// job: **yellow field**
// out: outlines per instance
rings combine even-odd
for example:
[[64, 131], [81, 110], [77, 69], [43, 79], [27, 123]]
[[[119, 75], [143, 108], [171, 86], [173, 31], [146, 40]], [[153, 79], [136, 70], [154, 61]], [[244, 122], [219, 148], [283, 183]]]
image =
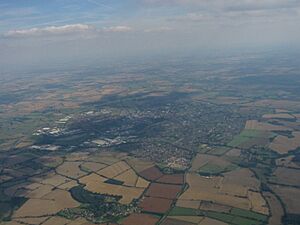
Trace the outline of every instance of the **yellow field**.
[[42, 180], [41, 183], [44, 184], [52, 185], [52, 186], [56, 187], [60, 185], [68, 182], [71, 181], [70, 179], [60, 175], [56, 175], [52, 174], [51, 175]]
[[98, 174], [108, 178], [113, 178], [119, 175], [127, 170], [131, 169], [130, 168], [127, 163], [123, 161], [119, 161], [119, 162], [112, 164], [112, 165], [105, 168], [97, 172]]
[[68, 177], [73, 178], [75, 179], [83, 176], [87, 174], [87, 173], [82, 171], [79, 166], [83, 163], [81, 162], [64, 162], [61, 166], [57, 167], [56, 172], [61, 175]]
[[299, 147], [300, 147], [300, 132], [294, 132], [291, 134], [295, 137], [291, 138], [289, 138], [281, 135], [277, 136], [269, 146], [270, 148], [280, 154], [284, 154], [296, 149]]
[[150, 183], [151, 182], [149, 182], [143, 178], [141, 177], [139, 177], [137, 181], [136, 186], [138, 188], [147, 188]]
[[81, 169], [85, 171], [86, 170], [90, 171], [91, 172], [96, 172], [108, 166], [106, 164], [91, 162], [85, 162], [80, 165]]
[[29, 224], [38, 225], [42, 223], [48, 219], [50, 217], [30, 217], [32, 218], [28, 217], [30, 218], [23, 218], [15, 219], [15, 221], [22, 223]]
[[53, 216], [43, 223], [43, 225], [65, 225], [73, 221], [63, 218], [64, 217]]
[[61, 210], [67, 208], [71, 208], [78, 207], [79, 203], [74, 200], [71, 196], [69, 192], [57, 189], [49, 193], [42, 198], [38, 199], [30, 199], [23, 205], [13, 214], [13, 218], [24, 217], [38, 217], [45, 216], [53, 214], [55, 214]]
[[136, 199], [140, 197], [149, 183], [143, 187], [138, 188], [134, 186], [135, 184], [131, 187], [124, 186], [120, 185], [116, 185], [105, 183], [104, 183], [107, 179], [97, 174], [93, 173], [91, 174], [86, 176], [79, 179], [79, 183], [86, 185], [85, 188], [86, 189], [90, 191], [95, 193], [106, 194], [111, 195], [122, 196], [122, 199], [119, 201], [124, 204], [128, 204], [132, 202], [133, 199]]
[[143, 161], [139, 159], [135, 158], [128, 158], [127, 160], [126, 158], [126, 162], [137, 172], [140, 172], [154, 166], [155, 165], [151, 162]]
[[[252, 209], [253, 211], [261, 213], [268, 214], [268, 208], [265, 202], [260, 193], [250, 193], [249, 195], [250, 190], [255, 191], [259, 191], [260, 185], [259, 181], [255, 177], [251, 171], [247, 169], [240, 169], [232, 172], [224, 173], [224, 177], [219, 176], [215, 177], [203, 177], [196, 174], [190, 173], [186, 174], [186, 180], [190, 187], [179, 197], [179, 202], [178, 204], [183, 206], [188, 204], [187, 200], [213, 202], [219, 204], [211, 207], [218, 209], [217, 211], [228, 210], [228, 206], [240, 208], [248, 210]], [[208, 207], [206, 204], [206, 206], [201, 204], [202, 208]], [[191, 202], [192, 205], [195, 202]], [[226, 205], [224, 207], [220, 205]]]
[[114, 179], [119, 180], [124, 182], [124, 184], [122, 185], [134, 187], [136, 186], [136, 181], [137, 183], [138, 178], [137, 174], [131, 169], [128, 170], [121, 174], [115, 177]]
[[267, 204], [265, 200], [261, 194], [262, 193], [250, 191], [248, 193], [248, 197], [251, 203], [251, 210], [257, 212], [259, 212], [266, 215], [269, 215], [269, 210]]

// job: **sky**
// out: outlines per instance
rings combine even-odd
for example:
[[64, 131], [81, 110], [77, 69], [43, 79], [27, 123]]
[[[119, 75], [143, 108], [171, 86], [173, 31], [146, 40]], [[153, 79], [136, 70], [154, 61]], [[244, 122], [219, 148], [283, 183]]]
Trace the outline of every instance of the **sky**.
[[177, 52], [199, 51], [210, 49], [227, 49], [243, 47], [260, 47], [276, 45], [289, 46], [300, 46], [300, 0], [0, 0], [0, 70], [27, 66], [31, 66], [74, 62], [83, 64], [92, 59], [102, 61], [109, 58], [114, 59], [130, 57], [136, 57], [149, 54], [173, 54]]

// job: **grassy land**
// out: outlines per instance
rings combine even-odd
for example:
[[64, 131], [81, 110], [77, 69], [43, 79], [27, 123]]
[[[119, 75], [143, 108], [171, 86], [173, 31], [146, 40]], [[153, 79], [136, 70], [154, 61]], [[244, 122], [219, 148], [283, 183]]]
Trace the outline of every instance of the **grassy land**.
[[226, 167], [214, 164], [207, 163], [207, 164], [200, 168], [199, 173], [201, 175], [205, 176], [218, 175], [222, 173], [231, 171], [237, 168], [237, 166], [232, 164]]

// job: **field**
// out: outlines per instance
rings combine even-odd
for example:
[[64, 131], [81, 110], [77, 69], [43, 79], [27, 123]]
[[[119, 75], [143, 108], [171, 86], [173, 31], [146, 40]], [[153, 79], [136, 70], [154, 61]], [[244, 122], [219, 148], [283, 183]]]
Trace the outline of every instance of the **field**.
[[181, 191], [182, 187], [183, 186], [177, 185], [165, 184], [155, 183], [151, 183], [145, 194], [147, 196], [154, 197], [171, 199], [175, 199], [179, 192]]
[[250, 120], [246, 122], [245, 129], [247, 130], [251, 130], [268, 131], [290, 131], [293, 129], [284, 126], [269, 124], [271, 123], [260, 122], [256, 120]]
[[140, 224], [147, 225], [154, 225], [159, 221], [159, 217], [157, 217], [145, 214], [131, 214], [130, 216], [126, 218], [122, 221], [122, 225], [142, 225]]
[[274, 176], [270, 178], [270, 181], [273, 183], [283, 184], [285, 185], [296, 186], [300, 187], [300, 170], [278, 167], [275, 171], [273, 175]]
[[282, 201], [288, 213], [293, 214], [300, 214], [300, 204], [299, 200], [300, 198], [300, 189], [298, 188], [289, 187], [274, 185], [272, 185], [271, 188], [280, 198]]
[[140, 205], [139, 203], [139, 207], [141, 207], [143, 211], [153, 213], [163, 214], [167, 212], [170, 208], [172, 203], [172, 200], [168, 199], [151, 197], [146, 197], [142, 199]]
[[259, 182], [249, 170], [244, 169], [240, 169], [235, 171], [224, 174], [224, 178], [222, 177], [209, 177], [211, 178], [202, 177], [198, 175], [189, 173], [186, 178], [189, 185], [189, 187], [179, 198], [181, 204], [188, 205], [188, 200], [192, 201], [191, 205], [193, 205], [195, 201], [212, 201], [221, 205], [229, 206], [234, 207], [250, 210], [264, 214], [268, 214], [268, 208], [266, 205], [266, 203], [259, 192], [254, 192], [249, 190], [254, 190], [259, 191]]
[[247, 128], [247, 124], [246, 127], [239, 135], [235, 136], [233, 140], [229, 143], [228, 144], [229, 146], [234, 147], [244, 148], [246, 149], [256, 145], [263, 146], [267, 145], [269, 142], [270, 137], [272, 136], [270, 132], [268, 132], [265, 130], [255, 129], [251, 129]]
[[280, 203], [274, 194], [273, 194], [269, 192], [264, 192], [263, 194], [265, 197], [270, 207], [270, 215], [269, 224], [276, 225], [281, 225], [281, 219], [284, 215], [284, 211]]
[[60, 190], [53, 190], [53, 191], [45, 195], [41, 198], [34, 198], [30, 199], [19, 209], [13, 214], [13, 218], [28, 217], [39, 217], [54, 214], [65, 208], [74, 208], [79, 206], [79, 205], [76, 201], [72, 199], [71, 195], [68, 192]]
[[281, 135], [277, 136], [269, 146], [269, 148], [275, 151], [280, 154], [285, 154], [289, 152], [289, 151], [296, 150], [299, 146], [300, 148], [300, 132], [294, 132], [292, 133], [293, 137], [291, 138], [284, 136]]

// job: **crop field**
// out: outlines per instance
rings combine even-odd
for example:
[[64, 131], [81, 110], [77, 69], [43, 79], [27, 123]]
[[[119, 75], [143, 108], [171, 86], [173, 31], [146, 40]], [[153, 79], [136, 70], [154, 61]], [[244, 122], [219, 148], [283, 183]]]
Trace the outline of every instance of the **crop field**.
[[269, 140], [272, 135], [271, 133], [264, 130], [254, 129], [247, 129], [246, 127], [246, 129], [242, 131], [239, 135], [235, 136], [233, 140], [229, 143], [228, 144], [229, 146], [236, 147], [244, 148], [246, 149], [251, 147], [255, 145], [265, 146], [265, 145], [269, 144]]
[[170, 175], [168, 174], [164, 175], [157, 180], [157, 182], [161, 183], [172, 184], [177, 184], [181, 185], [184, 184], [184, 174], [180, 173], [182, 174], [174, 174]]
[[269, 124], [271, 123], [261, 122], [260, 122], [256, 120], [250, 120], [246, 122], [245, 129], [247, 130], [251, 130], [268, 131], [290, 131], [293, 129], [284, 126]]
[[230, 168], [232, 164], [228, 161], [220, 157], [216, 156], [209, 155], [203, 154], [197, 154], [192, 163], [192, 165], [190, 171], [195, 172], [201, 171], [202, 168], [205, 172], [205, 168], [206, 166], [207, 170], [211, 169], [213, 173], [214, 171], [214, 169], [220, 172], [226, 171], [226, 168]]
[[68, 192], [60, 190], [53, 190], [53, 191], [45, 195], [41, 198], [34, 198], [30, 199], [19, 209], [13, 214], [13, 218], [28, 217], [39, 217], [54, 214], [65, 208], [74, 208], [79, 206], [78, 202], [75, 201]]
[[130, 169], [130, 168], [127, 163], [123, 161], [120, 161], [107, 167], [97, 172], [98, 174], [108, 178], [113, 178], [117, 176]]
[[283, 202], [284, 206], [289, 214], [300, 214], [300, 200], [299, 202], [300, 196], [300, 189], [298, 188], [288, 187], [276, 185], [272, 185], [271, 188], [280, 198]]
[[275, 138], [269, 146], [269, 148], [275, 151], [280, 154], [285, 154], [289, 152], [289, 151], [296, 150], [299, 146], [300, 148], [300, 132], [294, 132], [292, 133], [293, 137], [291, 138], [289, 138], [285, 136], [280, 135]]
[[198, 224], [205, 219], [203, 218], [205, 217], [199, 216], [168, 216], [168, 218], [181, 221], [189, 222], [191, 223]]
[[57, 166], [56, 172], [61, 175], [75, 179], [83, 176], [87, 174], [88, 173], [84, 172], [80, 169], [80, 164], [81, 166], [82, 162], [64, 162], [63, 164], [58, 167]]
[[176, 205], [177, 207], [190, 208], [195, 209], [199, 209], [201, 202], [200, 200], [189, 200], [179, 199], [178, 201], [177, 199]]
[[139, 205], [142, 209], [144, 211], [152, 213], [164, 214], [165, 213], [170, 209], [172, 202], [173, 201], [169, 199], [150, 197], [146, 197], [142, 199]]
[[277, 113], [275, 114], [266, 114], [262, 116], [262, 118], [267, 119], [295, 119], [295, 116], [291, 114], [287, 113]]
[[147, 225], [154, 225], [158, 222], [160, 218], [158, 217], [146, 214], [142, 214], [134, 213], [135, 214], [131, 214], [130, 216], [126, 218], [122, 221], [122, 225], [142, 225], [140, 224]]
[[157, 180], [158, 179], [163, 176], [162, 172], [156, 167], [151, 167], [149, 168], [148, 168], [140, 172], [139, 171], [139, 175], [146, 179], [146, 180], [153, 181]]
[[179, 220], [171, 218], [167, 218], [160, 224], [165, 225], [195, 225], [197, 224], [193, 223], [187, 221]]
[[181, 190], [182, 186], [178, 185], [165, 184], [155, 183], [151, 183], [145, 195], [147, 196], [154, 197], [171, 199], [175, 199], [178, 194]]
[[284, 214], [284, 211], [279, 201], [274, 194], [273, 194], [269, 192], [264, 192], [263, 195], [265, 196], [266, 200], [268, 203], [270, 207], [270, 215], [271, 215], [269, 220], [269, 224], [276, 225], [281, 225], [281, 219]]
[[300, 187], [300, 170], [278, 167], [275, 171], [273, 175], [274, 176], [270, 178], [270, 181], [273, 183], [283, 184], [292, 186], [296, 186]]

